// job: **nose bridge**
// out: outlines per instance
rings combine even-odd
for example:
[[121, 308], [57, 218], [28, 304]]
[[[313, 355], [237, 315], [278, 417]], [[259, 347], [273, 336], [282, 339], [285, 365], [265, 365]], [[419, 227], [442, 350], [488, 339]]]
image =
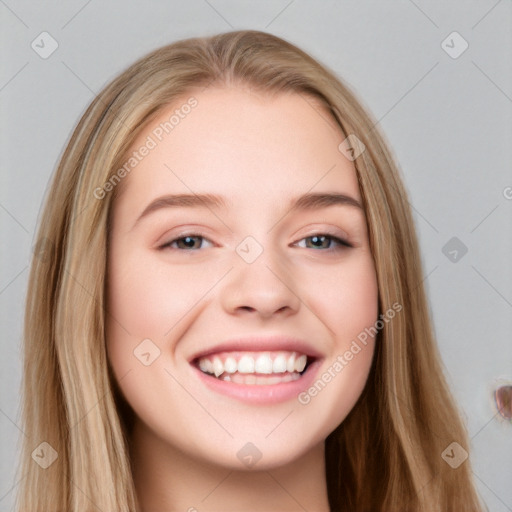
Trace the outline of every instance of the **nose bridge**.
[[282, 310], [297, 311], [301, 302], [294, 292], [293, 274], [287, 269], [285, 257], [276, 243], [268, 236], [260, 242], [253, 236], [247, 236], [238, 244], [233, 255], [233, 270], [230, 274], [229, 282], [223, 291], [222, 301], [226, 310], [233, 313], [239, 310], [247, 310], [254, 311], [266, 316]]

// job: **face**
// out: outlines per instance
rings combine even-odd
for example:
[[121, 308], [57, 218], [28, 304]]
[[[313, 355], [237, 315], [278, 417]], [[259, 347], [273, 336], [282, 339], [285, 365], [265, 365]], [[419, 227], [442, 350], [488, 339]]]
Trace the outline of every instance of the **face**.
[[294, 93], [272, 97], [240, 87], [206, 89], [192, 94], [161, 112], [134, 144], [130, 153], [138, 151], [138, 161], [120, 185], [122, 192], [114, 201], [109, 245], [107, 339], [108, 357], [122, 393], [136, 414], [136, 421], [174, 451], [224, 467], [240, 468], [248, 456], [261, 457], [257, 468], [278, 467], [316, 448], [343, 421], [359, 397], [366, 382], [374, 350], [371, 336], [361, 343], [361, 334], [378, 319], [378, 294], [375, 272], [354, 164], [337, 148], [345, 138], [333, 119], [313, 100]]

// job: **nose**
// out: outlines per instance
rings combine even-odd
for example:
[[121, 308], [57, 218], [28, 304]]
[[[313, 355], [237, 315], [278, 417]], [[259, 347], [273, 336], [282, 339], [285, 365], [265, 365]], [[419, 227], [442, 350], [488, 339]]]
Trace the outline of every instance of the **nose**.
[[265, 248], [258, 258], [250, 264], [235, 253], [233, 260], [233, 270], [228, 274], [221, 293], [221, 300], [224, 310], [231, 315], [246, 315], [250, 314], [264, 318], [268, 318], [278, 314], [283, 317], [295, 314], [299, 311], [301, 300], [297, 294], [296, 283], [292, 273], [278, 253]]

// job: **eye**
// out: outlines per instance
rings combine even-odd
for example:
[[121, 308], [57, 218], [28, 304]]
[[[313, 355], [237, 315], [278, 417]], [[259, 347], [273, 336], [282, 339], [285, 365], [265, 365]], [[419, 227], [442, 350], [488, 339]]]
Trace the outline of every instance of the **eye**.
[[[352, 247], [348, 242], [338, 237], [324, 233], [318, 233], [301, 239], [297, 245], [304, 247], [303, 245], [299, 245], [300, 242], [310, 240], [313, 245], [305, 248], [324, 249], [328, 252], [342, 250], [343, 248]], [[159, 247], [159, 249], [175, 249], [189, 251], [193, 251], [204, 248], [201, 242], [206, 241], [211, 242], [206, 238], [201, 235], [193, 233], [185, 234], [166, 243]]]
[[338, 251], [348, 247], [353, 247], [348, 242], [335, 236], [324, 233], [316, 233], [318, 234], [311, 235], [300, 240], [300, 242], [310, 240], [313, 245], [312, 247], [305, 247], [307, 248], [326, 249], [328, 252], [333, 251]]
[[[159, 249], [173, 249], [194, 250], [198, 249], [203, 248], [200, 241], [198, 245], [196, 240], [204, 241], [208, 240], [206, 238], [198, 234], [191, 233], [172, 240], [159, 247]], [[174, 245], [177, 244], [177, 247]]]

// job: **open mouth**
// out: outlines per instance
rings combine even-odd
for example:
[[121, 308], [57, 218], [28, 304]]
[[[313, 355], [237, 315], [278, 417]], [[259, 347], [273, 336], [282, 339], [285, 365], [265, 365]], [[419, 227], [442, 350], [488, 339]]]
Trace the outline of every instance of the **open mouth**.
[[310, 365], [314, 362], [315, 358], [296, 351], [267, 351], [263, 352], [223, 352], [197, 358], [191, 363], [205, 374], [222, 381], [248, 385], [274, 385], [298, 380], [308, 369]]

